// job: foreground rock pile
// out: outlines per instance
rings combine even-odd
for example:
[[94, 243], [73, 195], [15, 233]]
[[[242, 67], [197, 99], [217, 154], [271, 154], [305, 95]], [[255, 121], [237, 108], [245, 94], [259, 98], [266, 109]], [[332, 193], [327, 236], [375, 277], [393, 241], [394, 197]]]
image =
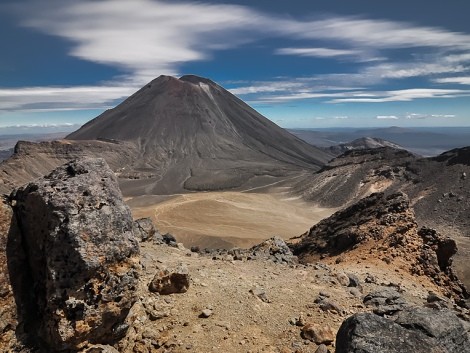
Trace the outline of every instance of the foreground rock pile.
[[198, 252], [204, 255], [213, 257], [214, 259], [237, 260], [261, 260], [270, 261], [281, 264], [294, 264], [298, 262], [297, 257], [293, 255], [292, 251], [283, 239], [277, 236], [271, 238], [266, 240], [259, 244], [254, 246], [249, 249], [244, 249], [236, 248], [228, 250], [210, 249], [205, 249], [201, 252], [199, 248], [193, 248], [193, 251]]
[[424, 228], [419, 229], [406, 195], [402, 193], [387, 195], [383, 193], [376, 193], [343, 210], [338, 212], [314, 226], [306, 233], [300, 237], [299, 241], [291, 245], [294, 253], [303, 262], [310, 262], [333, 257], [339, 263], [346, 257], [356, 259], [360, 262], [372, 258], [380, 259], [391, 267], [398, 266], [417, 276], [428, 276], [437, 284], [444, 288], [447, 296], [453, 296], [459, 304], [464, 305], [468, 295], [465, 289], [454, 274], [451, 267], [452, 257], [458, 250], [455, 241], [450, 238], [442, 236], [432, 229]]

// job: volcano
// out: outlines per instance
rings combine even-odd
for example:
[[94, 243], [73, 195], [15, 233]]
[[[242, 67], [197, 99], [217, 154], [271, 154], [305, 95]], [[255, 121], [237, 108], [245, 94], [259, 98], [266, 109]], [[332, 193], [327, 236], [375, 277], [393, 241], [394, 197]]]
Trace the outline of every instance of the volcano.
[[266, 182], [274, 178], [288, 177], [303, 170], [317, 170], [331, 158], [330, 154], [304, 142], [273, 123], [235, 96], [211, 80], [192, 75], [187, 75], [178, 79], [170, 76], [160, 76], [145, 86], [116, 107], [103, 113], [66, 137], [69, 140], [96, 140], [134, 145], [137, 155], [120, 169], [117, 174], [128, 181], [121, 182], [124, 188], [129, 187], [139, 194], [171, 192], [177, 190], [213, 190], [239, 187], [246, 184], [255, 185], [262, 180]]

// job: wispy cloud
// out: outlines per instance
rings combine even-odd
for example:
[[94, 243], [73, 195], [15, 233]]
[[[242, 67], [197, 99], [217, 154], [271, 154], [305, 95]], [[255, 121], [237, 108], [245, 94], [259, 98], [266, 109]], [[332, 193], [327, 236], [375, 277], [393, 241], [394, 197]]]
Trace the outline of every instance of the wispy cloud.
[[444, 119], [454, 118], [457, 116], [454, 114], [432, 114], [412, 113], [407, 113], [404, 115], [379, 115], [375, 117], [375, 119], [380, 120], [390, 120], [411, 119], [416, 119], [420, 120], [425, 119], [437, 119], [435, 118]]
[[74, 110], [103, 109], [114, 103], [116, 99], [125, 98], [135, 91], [135, 87], [113, 86], [77, 86], [75, 87], [32, 87], [5, 89], [0, 89], [0, 112], [5, 111], [61, 111]]
[[373, 76], [383, 79], [391, 78], [392, 79], [397, 79], [442, 74], [457, 73], [465, 71], [468, 69], [463, 65], [458, 63], [430, 62], [411, 62], [407, 63], [384, 63], [371, 66], [363, 70], [363, 73], [368, 76]]
[[236, 95], [243, 95], [259, 93], [263, 93], [282, 92], [292, 90], [300, 89], [305, 85], [301, 82], [289, 81], [280, 81], [278, 82], [268, 81], [266, 82], [254, 82], [249, 86], [245, 86], [229, 89], [230, 92]]
[[392, 115], [379, 115], [375, 117], [377, 118], [375, 119], [382, 120], [389, 120], [387, 119], [394, 120], [398, 120], [399, 118], [398, 116]]
[[73, 43], [70, 55], [86, 60], [106, 64], [122, 69], [132, 78], [142, 84], [163, 73], [176, 74], [181, 63], [208, 59], [213, 51], [236, 46], [245, 41], [244, 36], [233, 34], [253, 28], [253, 23], [264, 22], [266, 18], [245, 7], [232, 5], [218, 5], [202, 3], [176, 2], [141, 0], [112, 0], [95, 1], [85, 0], [70, 2], [58, 0], [47, 0], [40, 3], [33, 1], [28, 2], [28, 7], [20, 7], [24, 18], [23, 24], [46, 33], [62, 37]]
[[435, 82], [440, 83], [454, 83], [464, 85], [470, 85], [470, 76], [465, 76], [463, 77], [452, 77], [435, 79]]
[[407, 119], [423, 119], [442, 118], [446, 119], [450, 118], [454, 118], [457, 116], [453, 114], [429, 114], [413, 113], [409, 113], [404, 117]]
[[180, 65], [187, 62], [209, 59], [214, 51], [235, 47], [244, 43], [267, 37], [281, 37], [317, 41], [328, 41], [339, 48], [310, 47], [306, 48], [279, 48], [277, 54], [326, 57], [353, 56], [375, 58], [380, 50], [423, 47], [465, 51], [470, 50], [470, 35], [435, 27], [416, 26], [410, 23], [355, 17], [333, 16], [305, 21], [266, 14], [244, 6], [222, 4], [218, 5], [201, 2], [171, 2], [155, 0], [104, 0], [100, 1], [80, 0], [71, 3], [60, 0], [46, 0], [41, 2], [30, 1], [17, 12], [24, 17], [24, 25], [67, 39], [72, 43], [71, 55], [83, 59], [110, 65], [123, 69], [135, 78], [148, 80], [162, 73], [171, 74], [177, 72]]
[[389, 91], [379, 92], [375, 92], [376, 97], [362, 98], [358, 98], [354, 97], [333, 99], [328, 102], [333, 103], [346, 103], [344, 102], [369, 103], [394, 102], [403, 101], [409, 101], [417, 99], [442, 98], [452, 98], [464, 96], [470, 96], [470, 90], [442, 89], [430, 89], [423, 88], [419, 89], [409, 89]]
[[[0, 89], [0, 110], [69, 109], [81, 109], [105, 107], [132, 93], [135, 89], [161, 74], [177, 74], [185, 63], [211, 59], [215, 52], [236, 47], [265, 38], [281, 38], [292, 41], [290, 46], [269, 49], [280, 55], [348, 59], [365, 62], [354, 72], [343, 74], [330, 74], [281, 82], [256, 82], [231, 89], [232, 93], [240, 95], [258, 95], [253, 102], [284, 102], [309, 99], [322, 99], [331, 103], [408, 101], [423, 98], [450, 98], [470, 94], [465, 90], [411, 88], [406, 90], [377, 92], [372, 86], [387, 80], [434, 75], [435, 82], [443, 84], [453, 83], [468, 84], [468, 77], [439, 78], [435, 75], [463, 74], [467, 69], [470, 58], [470, 35], [437, 27], [421, 26], [405, 22], [333, 15], [304, 20], [264, 13], [245, 6], [200, 2], [149, 0], [78, 0], [71, 2], [60, 0], [45, 0], [40, 2], [30, 0], [16, 6], [16, 15], [20, 17], [24, 26], [65, 39], [70, 43], [70, 55], [81, 59], [104, 64], [120, 69], [124, 76], [96, 87], [30, 87], [15, 89]], [[404, 62], [384, 62], [388, 51], [428, 47], [437, 54], [417, 61], [412, 58]], [[301, 40], [305, 47], [296, 47]]]
[[353, 57], [360, 56], [364, 53], [358, 50], [344, 49], [319, 48], [280, 48], [275, 51], [275, 54], [282, 55], [293, 55], [309, 57], [331, 58], [334, 57]]
[[279, 22], [276, 28], [280, 31], [293, 34], [306, 39], [316, 39], [340, 41], [345, 42], [350, 46], [361, 48], [380, 49], [405, 48], [428, 47], [437, 47], [451, 49], [462, 49], [467, 50], [470, 48], [469, 35], [464, 33], [454, 32], [436, 27], [417, 26], [410, 23], [384, 20], [375, 20], [363, 18], [334, 16], [329, 18], [313, 21], [302, 22], [298, 21], [286, 20]]

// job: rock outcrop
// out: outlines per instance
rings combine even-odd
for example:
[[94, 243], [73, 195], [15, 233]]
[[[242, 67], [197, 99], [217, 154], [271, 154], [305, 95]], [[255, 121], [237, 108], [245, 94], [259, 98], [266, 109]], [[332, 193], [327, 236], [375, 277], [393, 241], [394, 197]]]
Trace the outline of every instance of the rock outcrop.
[[[262, 260], [271, 261], [277, 263], [282, 263], [293, 264], [298, 262], [297, 257], [293, 255], [292, 251], [283, 239], [278, 236], [274, 236], [248, 249], [234, 248], [229, 250], [223, 249], [204, 249], [203, 254], [214, 257], [212, 259], [241, 260]], [[197, 246], [193, 248], [197, 251]]]
[[174, 269], [161, 269], [157, 272], [152, 280], [149, 285], [149, 290], [163, 295], [167, 295], [177, 293], [184, 293], [188, 290], [190, 283], [190, 278], [189, 273], [187, 268], [181, 265]]
[[135, 290], [138, 283], [139, 257], [139, 247], [133, 231], [133, 222], [129, 208], [124, 203], [114, 174], [102, 159], [84, 159], [71, 162], [58, 168], [48, 175], [14, 191], [11, 196], [16, 224], [10, 231], [10, 241], [9, 258], [19, 316], [25, 332], [31, 337], [33, 342], [49, 352], [65, 350], [74, 351], [89, 343], [104, 344], [114, 342], [125, 333], [127, 326], [123, 323], [129, 310], [136, 300]]
[[15, 335], [15, 331], [17, 324], [17, 317], [15, 300], [10, 280], [7, 257], [7, 252], [8, 236], [12, 215], [12, 209], [2, 200], [0, 203], [0, 351], [5, 352], [12, 351], [16, 340]]
[[291, 245], [294, 255], [298, 255], [300, 261], [305, 263], [317, 261], [321, 258], [338, 256], [346, 253], [359, 261], [368, 258], [377, 258], [382, 260], [387, 264], [395, 264], [401, 268], [406, 268], [408, 272], [417, 275], [425, 275], [442, 288], [448, 297], [453, 296], [461, 305], [468, 295], [465, 289], [454, 274], [451, 267], [452, 257], [456, 251], [456, 244], [454, 240], [440, 235], [434, 230], [426, 228], [418, 229], [416, 221], [407, 196], [402, 193], [387, 195], [383, 193], [375, 193], [366, 198], [320, 222], [300, 237], [300, 241]]
[[356, 314], [344, 321], [336, 336], [336, 353], [401, 353], [405, 352], [422, 353], [470, 353], [470, 342], [468, 334], [457, 317], [452, 312], [445, 310], [438, 310], [427, 308], [409, 308], [399, 313], [395, 321], [369, 313]]

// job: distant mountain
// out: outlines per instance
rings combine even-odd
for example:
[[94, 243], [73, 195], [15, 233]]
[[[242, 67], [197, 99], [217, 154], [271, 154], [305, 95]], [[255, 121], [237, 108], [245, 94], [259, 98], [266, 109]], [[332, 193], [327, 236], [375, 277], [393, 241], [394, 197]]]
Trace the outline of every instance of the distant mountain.
[[347, 151], [351, 150], [364, 149], [369, 149], [385, 147], [389, 147], [399, 149], [405, 149], [399, 145], [392, 142], [377, 138], [369, 137], [364, 137], [352, 141], [348, 143], [336, 145], [331, 147], [327, 148], [328, 151], [337, 156], [342, 154]]
[[385, 128], [334, 128], [312, 129], [289, 129], [291, 133], [309, 143], [319, 147], [329, 147], [341, 144], [345, 144], [356, 139], [367, 137], [377, 138], [394, 143], [409, 151], [422, 156], [435, 156], [448, 150], [468, 146], [470, 139], [470, 127], [439, 127], [430, 128], [422, 127], [405, 128], [393, 126]]
[[145, 173], [146, 182], [131, 180], [125, 183], [125, 187], [140, 189], [146, 188], [147, 192], [155, 192], [156, 181], [168, 190], [186, 189], [199, 190], [233, 188], [241, 185], [257, 176], [265, 175], [278, 176], [287, 176], [290, 172], [304, 169], [317, 170], [332, 157], [329, 153], [308, 144], [279, 127], [226, 90], [209, 79], [188, 75], [180, 78], [161, 76], [148, 84], [115, 108], [107, 111], [91, 121], [75, 132], [66, 137], [70, 140], [98, 140], [134, 143], [138, 151], [138, 156], [131, 166], [132, 170]]
[[19, 182], [8, 176], [21, 169], [21, 182], [44, 174], [59, 164], [79, 156], [92, 156], [96, 154], [104, 158], [120, 178], [120, 185], [125, 195], [168, 194], [177, 193], [187, 190], [215, 190], [242, 187], [257, 187], [295, 176], [306, 171], [310, 172], [318, 170], [333, 157], [330, 153], [308, 144], [273, 123], [226, 90], [209, 79], [189, 75], [178, 78], [161, 76], [149, 83], [116, 107], [105, 112], [69, 135], [61, 143], [43, 143], [39, 145], [20, 143], [12, 160], [4, 163], [5, 186]]

